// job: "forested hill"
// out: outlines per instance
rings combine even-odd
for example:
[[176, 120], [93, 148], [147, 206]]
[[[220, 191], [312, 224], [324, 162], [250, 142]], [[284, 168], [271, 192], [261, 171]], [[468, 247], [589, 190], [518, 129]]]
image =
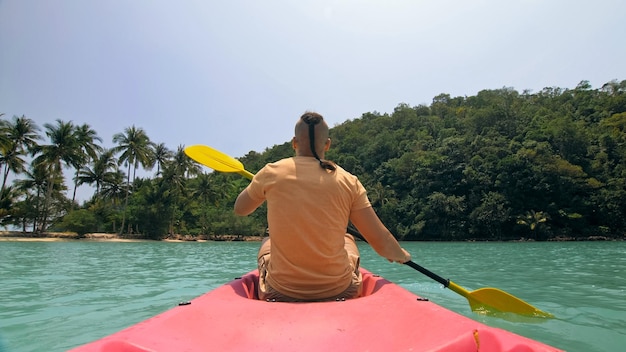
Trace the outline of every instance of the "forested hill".
[[[331, 131], [332, 145], [327, 157], [358, 176], [368, 190], [368, 194], [378, 214], [396, 236], [409, 240], [519, 239], [586, 238], [599, 236], [623, 238], [626, 231], [626, 81], [606, 83], [601, 89], [592, 89], [587, 81], [583, 81], [574, 89], [547, 88], [537, 93], [518, 92], [513, 89], [484, 90], [471, 97], [452, 97], [446, 93], [436, 96], [430, 106], [399, 104], [391, 114], [373, 112], [333, 127]], [[251, 153], [241, 160], [254, 172], [265, 162], [291, 155], [289, 142], [266, 150], [262, 155]]]
[[[610, 82], [595, 90], [584, 80], [574, 89], [546, 88], [539, 92], [519, 92], [509, 88], [481, 91], [474, 96], [458, 97], [442, 94], [435, 97], [429, 106], [400, 104], [390, 113], [369, 112], [331, 128], [332, 147], [326, 156], [359, 177], [367, 189], [374, 208], [395, 236], [407, 240], [488, 240], [577, 238], [581, 239], [624, 238], [626, 233], [626, 80]], [[190, 238], [210, 238], [222, 235], [261, 235], [266, 229], [265, 206], [246, 218], [234, 216], [232, 209], [235, 198], [249, 181], [238, 175], [208, 172], [185, 156], [182, 145], [175, 151], [151, 141], [141, 128], [133, 126], [114, 136], [115, 148], [104, 149], [96, 142], [101, 140], [90, 126], [61, 121], [44, 125], [48, 144], [33, 120], [23, 116], [0, 120], [0, 166], [4, 173], [0, 203], [0, 225], [18, 227], [27, 232], [74, 231], [80, 235], [90, 232], [117, 232], [126, 236], [159, 239], [172, 234], [186, 235]], [[260, 152], [251, 152], [240, 158], [248, 171], [256, 172], [265, 164], [294, 154], [289, 141]], [[92, 199], [80, 205], [67, 197], [81, 185], [91, 185], [95, 190]], [[154, 178], [134, 178], [138, 167], [156, 170]], [[65, 180], [62, 168], [73, 168], [73, 180]], [[9, 174], [15, 179], [11, 185], [6, 181]]]

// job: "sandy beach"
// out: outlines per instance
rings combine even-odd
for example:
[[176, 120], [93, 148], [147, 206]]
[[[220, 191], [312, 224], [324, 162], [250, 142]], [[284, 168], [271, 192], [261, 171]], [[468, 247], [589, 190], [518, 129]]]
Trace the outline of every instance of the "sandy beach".
[[[96, 241], [119, 242], [130, 242], [155, 241], [147, 239], [121, 238], [118, 234], [112, 233], [89, 233], [80, 238], [76, 233], [54, 232], [48, 232], [41, 234], [36, 234], [29, 232], [4, 231], [0, 233], [0, 241], [28, 241], [32, 242], [36, 241], [43, 242], [74, 241]], [[219, 241], [261, 241], [263, 237], [257, 236], [225, 235], [213, 236], [197, 236], [197, 237], [186, 235], [170, 235], [160, 241], [171, 242], [196, 242]]]
[[0, 241], [12, 241], [35, 242], [48, 242], [71, 241], [99, 241], [122, 242], [132, 242], [147, 241], [149, 240], [137, 239], [132, 239], [120, 238], [118, 234], [106, 233], [91, 233], [79, 238], [76, 233], [49, 232], [42, 234], [38, 234], [10, 231], [4, 231], [0, 233]]

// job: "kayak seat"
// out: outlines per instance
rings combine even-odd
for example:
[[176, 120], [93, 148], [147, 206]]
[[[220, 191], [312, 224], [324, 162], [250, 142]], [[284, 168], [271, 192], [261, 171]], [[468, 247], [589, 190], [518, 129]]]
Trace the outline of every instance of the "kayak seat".
[[[239, 296], [244, 298], [258, 300], [258, 270], [255, 270], [227, 284], [232, 287], [235, 293]], [[360, 268], [363, 278], [361, 297], [365, 297], [373, 294], [379, 290], [384, 285], [389, 282], [384, 279], [362, 268]]]

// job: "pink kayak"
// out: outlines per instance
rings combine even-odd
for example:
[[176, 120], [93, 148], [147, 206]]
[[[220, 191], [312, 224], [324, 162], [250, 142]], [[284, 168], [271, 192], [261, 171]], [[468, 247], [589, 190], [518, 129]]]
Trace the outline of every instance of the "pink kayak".
[[71, 350], [75, 352], [94, 351], [139, 352], [150, 351], [375, 351], [489, 351], [500, 352], [559, 351], [561, 350], [502, 329], [490, 327], [425, 300], [399, 286], [362, 269], [364, 278], [363, 297], [345, 301], [314, 303], [284, 303], [260, 301], [256, 299], [257, 272], [253, 271], [197, 298], [186, 305], [179, 306], [118, 332]]

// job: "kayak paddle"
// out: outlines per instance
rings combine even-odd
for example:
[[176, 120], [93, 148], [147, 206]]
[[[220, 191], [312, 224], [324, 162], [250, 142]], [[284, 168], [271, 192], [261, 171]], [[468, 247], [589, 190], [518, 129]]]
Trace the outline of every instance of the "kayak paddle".
[[254, 175], [245, 170], [243, 164], [238, 160], [217, 150], [205, 145], [194, 145], [185, 148], [184, 151], [190, 158], [201, 164], [211, 168], [217, 171], [224, 172], [238, 173], [251, 180]]
[[[494, 312], [513, 313], [526, 316], [548, 318], [554, 318], [552, 314], [545, 312], [514, 296], [506, 292], [496, 288], [481, 288], [473, 291], [469, 291], [455, 283], [436, 274], [412, 261], [409, 261], [404, 264], [416, 270], [441, 284], [445, 287], [466, 298], [470, 305], [472, 311], [486, 314]], [[357, 237], [366, 242], [365, 238], [355, 229], [348, 227], [347, 232]]]
[[[453, 282], [440, 276], [417, 264], [412, 261], [409, 261], [404, 264], [418, 271], [467, 299], [472, 310], [479, 313], [488, 313], [492, 312], [513, 313], [528, 316], [546, 318], [554, 318], [552, 314], [545, 312], [514, 296], [504, 291], [494, 288], [481, 288], [473, 291], [469, 291]], [[251, 180], [254, 175], [246, 170], [240, 161], [230, 156], [210, 147], [202, 145], [195, 145], [184, 148], [185, 153], [192, 159], [201, 164], [220, 172], [237, 173]], [[348, 228], [347, 232], [367, 242], [365, 239], [356, 229]]]

